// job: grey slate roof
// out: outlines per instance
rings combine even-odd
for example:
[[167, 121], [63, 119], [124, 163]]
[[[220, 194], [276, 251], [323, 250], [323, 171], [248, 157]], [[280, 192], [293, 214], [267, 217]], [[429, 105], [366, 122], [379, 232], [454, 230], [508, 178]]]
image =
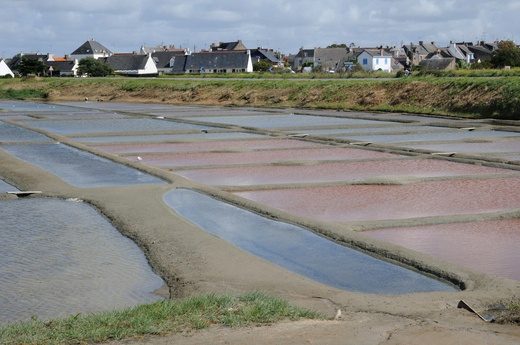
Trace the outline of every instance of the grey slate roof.
[[116, 71], [135, 71], [144, 69], [146, 65], [148, 59], [148, 55], [134, 54], [115, 54], [109, 57], [103, 58], [101, 60], [109, 65]]
[[72, 60], [69, 60], [65, 61], [49, 61], [45, 62], [45, 65], [53, 68], [53, 73], [58, 73], [56, 72], [65, 73], [72, 73], [72, 70], [75, 64], [76, 63]]
[[158, 52], [156, 51], [151, 54], [152, 58], [156, 64], [157, 68], [163, 69], [165, 68], [169, 68], [170, 60], [173, 56], [179, 55], [179, 51], [162, 51]]
[[109, 55], [113, 53], [107, 48], [98, 42], [94, 40], [88, 40], [73, 52], [72, 51], [71, 55], [101, 54], [105, 53]]
[[252, 49], [251, 52], [251, 56], [253, 60], [255, 63], [258, 59], [263, 60], [261, 59], [266, 59], [270, 61], [270, 62], [274, 64], [279, 62], [279, 60], [274, 53], [274, 52], [268, 50], [262, 49]]
[[246, 69], [249, 59], [249, 55], [245, 52], [227, 52], [214, 52], [194, 53], [190, 55], [186, 55], [186, 60], [184, 70], [190, 70], [199, 69], [202, 67], [205, 69]]

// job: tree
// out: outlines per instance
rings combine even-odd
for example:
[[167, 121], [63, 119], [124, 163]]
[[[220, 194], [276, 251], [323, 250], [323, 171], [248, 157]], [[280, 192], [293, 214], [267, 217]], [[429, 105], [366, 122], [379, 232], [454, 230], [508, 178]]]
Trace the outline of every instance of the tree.
[[257, 62], [253, 64], [253, 69], [254, 71], [263, 72], [269, 71], [273, 67], [269, 60], [265, 59], [262, 59]]
[[80, 75], [87, 75], [93, 77], [104, 77], [113, 73], [112, 67], [98, 60], [91, 57], [87, 57], [79, 61], [78, 71]]
[[29, 74], [34, 74], [39, 76], [40, 74], [44, 73], [47, 67], [46, 66], [43, 62], [37, 59], [31, 59], [26, 57], [22, 57], [21, 61], [17, 68], [20, 74], [24, 76], [28, 75]]
[[498, 48], [495, 52], [494, 50], [491, 62], [494, 66], [498, 68], [502, 68], [505, 66], [520, 67], [520, 50], [513, 41], [502, 41], [498, 43]]

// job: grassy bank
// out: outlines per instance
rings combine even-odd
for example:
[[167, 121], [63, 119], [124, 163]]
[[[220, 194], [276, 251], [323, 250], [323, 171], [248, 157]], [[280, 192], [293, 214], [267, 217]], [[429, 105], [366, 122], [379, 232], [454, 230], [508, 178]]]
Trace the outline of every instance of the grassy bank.
[[315, 108], [322, 109], [403, 112], [442, 115], [452, 115], [481, 118], [520, 119], [520, 77], [482, 78], [459, 77], [455, 78], [444, 77], [398, 78], [396, 79], [332, 79], [328, 80], [312, 79], [215, 79], [199, 78], [187, 79], [169, 78], [147, 79], [117, 78], [96, 79], [76, 78], [32, 79], [0, 80], [0, 97], [23, 99], [43, 99], [53, 101], [81, 101], [85, 99], [103, 101], [143, 102], [194, 105]]
[[10, 345], [21, 344], [74, 344], [100, 342], [111, 340], [137, 337], [145, 335], [162, 335], [201, 329], [217, 324], [229, 327], [268, 324], [286, 319], [290, 320], [307, 319], [323, 319], [320, 314], [291, 306], [283, 300], [276, 298], [270, 297], [263, 293], [256, 292], [237, 297], [226, 295], [219, 296], [212, 294], [193, 297], [179, 301], [168, 300], [140, 306], [121, 311], [109, 312], [88, 316], [78, 315], [67, 318], [48, 321], [34, 320], [30, 322], [15, 324], [0, 328], [0, 344]]

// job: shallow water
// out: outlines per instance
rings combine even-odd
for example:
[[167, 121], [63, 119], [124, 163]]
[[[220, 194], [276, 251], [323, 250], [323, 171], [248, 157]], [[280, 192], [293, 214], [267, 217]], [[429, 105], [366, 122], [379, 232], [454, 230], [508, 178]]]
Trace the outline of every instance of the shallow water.
[[352, 125], [373, 125], [396, 124], [391, 122], [345, 118], [319, 116], [288, 114], [274, 114], [272, 115], [228, 116], [194, 117], [189, 119], [191, 120], [219, 124], [228, 124], [247, 127], [268, 128], [305, 127], [314, 126]]
[[372, 257], [323, 238], [305, 229], [285, 223], [267, 219], [245, 210], [211, 198], [205, 195], [185, 189], [177, 189], [165, 194], [163, 199], [172, 209], [196, 225], [246, 251], [293, 272], [336, 288], [365, 293], [378, 294], [399, 294], [415, 292], [440, 291], [457, 291], [453, 287], [415, 272]]
[[20, 127], [6, 123], [0, 121], [0, 143], [21, 142], [37, 142], [52, 141], [52, 139], [42, 134]]
[[484, 213], [511, 210], [520, 208], [520, 178], [495, 178], [489, 179], [434, 181], [402, 185], [354, 185], [327, 187], [316, 187], [289, 189], [280, 189], [238, 192], [234, 194], [301, 216], [331, 222], [393, 220], [426, 217]]
[[[281, 150], [262, 150], [246, 152], [207, 152], [164, 154], [144, 154], [140, 156], [144, 163], [153, 165], [174, 167], [189, 166], [218, 165], [259, 164], [292, 164], [296, 163], [301, 164], [314, 161], [365, 159], [388, 158], [396, 158], [400, 156], [387, 153], [363, 150], [351, 148], [329, 147], [322, 148], [291, 149]], [[137, 160], [137, 156], [133, 157], [128, 156], [128, 159]]]
[[177, 122], [144, 118], [128, 118], [126, 119], [96, 119], [86, 120], [82, 119], [72, 120], [51, 120], [29, 121], [23, 121], [26, 125], [60, 134], [72, 134], [124, 132], [159, 131], [192, 130], [208, 130], [212, 129], [211, 127]]
[[82, 137], [72, 138], [78, 142], [91, 143], [106, 143], [139, 142], [160, 142], [167, 141], [186, 142], [203, 140], [242, 139], [265, 138], [265, 135], [240, 132], [225, 132], [221, 133], [206, 133], [184, 134], [151, 135], [120, 136], [106, 136]]
[[457, 131], [452, 131], [428, 133], [395, 134], [386, 134], [380, 135], [376, 134], [372, 135], [338, 136], [339, 138], [378, 143], [390, 143], [417, 142], [459, 140], [464, 140], [471, 139], [475, 140], [479, 139], [494, 138], [519, 137], [520, 133], [516, 132], [494, 131], [490, 130], [472, 131], [464, 131], [461, 130]]
[[446, 224], [427, 226], [383, 229], [364, 231], [365, 235], [383, 240], [457, 264], [482, 272], [512, 279], [520, 280], [520, 252], [519, 248], [520, 240], [520, 219], [511, 219], [509, 220], [494, 220], [477, 222]]
[[326, 147], [325, 145], [316, 143], [286, 139], [267, 139], [265, 140], [246, 140], [224, 141], [210, 142], [206, 141], [193, 143], [164, 143], [154, 144], [150, 143], [110, 145], [90, 145], [90, 147], [107, 152], [123, 154], [126, 153], [157, 153], [164, 152], [168, 153], [189, 152], [207, 152], [212, 151], [241, 150], [245, 151], [249, 150], [268, 149], [300, 148], [321, 147]]
[[158, 178], [144, 173], [132, 168], [119, 164], [98, 156], [63, 144], [56, 143], [54, 144], [37, 144], [15, 145], [5, 145], [0, 147], [1, 149], [18, 158], [48, 171], [54, 174], [70, 184], [82, 188], [135, 185], [165, 183], [164, 181]]
[[2, 180], [0, 180], [0, 193], [3, 193], [11, 191], [17, 191], [19, 190], [15, 187], [9, 184]]
[[176, 173], [192, 180], [207, 184], [218, 185], [242, 186], [268, 184], [315, 183], [363, 180], [371, 178], [380, 178], [381, 183], [394, 181], [398, 185], [401, 178], [414, 178], [460, 176], [472, 176], [486, 174], [507, 174], [512, 172], [508, 170], [430, 159], [400, 159], [398, 160], [376, 161], [352, 161], [327, 163], [307, 165], [280, 165], [236, 167], [184, 170], [176, 171]]
[[161, 299], [152, 292], [164, 285], [162, 279], [153, 273], [140, 249], [129, 239], [123, 236], [91, 206], [80, 202], [41, 198], [0, 201], [0, 324], [8, 322], [30, 320], [32, 316], [45, 319], [98, 312], [123, 308]]

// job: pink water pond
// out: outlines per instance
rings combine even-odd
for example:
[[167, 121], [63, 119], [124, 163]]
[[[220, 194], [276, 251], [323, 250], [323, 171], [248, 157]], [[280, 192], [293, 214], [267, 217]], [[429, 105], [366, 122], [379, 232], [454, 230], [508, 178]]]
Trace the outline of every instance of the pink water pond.
[[[255, 164], [262, 163], [302, 163], [315, 161], [334, 160], [369, 159], [399, 158], [398, 155], [351, 148], [324, 148], [320, 149], [298, 149], [276, 150], [264, 150], [244, 152], [215, 152], [164, 154], [143, 154], [139, 156], [143, 163], [160, 166], [169, 166], [173, 167], [188, 166], [219, 165]], [[133, 160], [138, 160], [137, 156], [127, 158]]]
[[247, 150], [270, 149], [304, 148], [319, 147], [327, 147], [326, 145], [310, 142], [288, 139], [258, 139], [256, 140], [237, 140], [184, 143], [162, 143], [158, 144], [142, 143], [120, 144], [108, 145], [90, 145], [90, 147], [106, 152], [123, 154], [130, 153], [163, 153], [168, 152], [172, 153], [187, 152], [203, 152], [229, 150]]
[[444, 224], [418, 227], [381, 229], [362, 232], [366, 235], [386, 241], [420, 252], [428, 254], [443, 260], [461, 265], [471, 269], [493, 275], [497, 275], [516, 280], [520, 280], [520, 253], [519, 247], [520, 241], [520, 219], [512, 219], [508, 220], [495, 220], [465, 223]]
[[354, 185], [327, 187], [318, 187], [237, 192], [234, 194], [298, 215], [324, 221], [370, 221], [403, 219], [423, 217], [486, 213], [520, 208], [520, 178], [497, 178], [489, 179], [434, 181], [403, 185]]
[[401, 160], [341, 162], [307, 165], [289, 165], [234, 167], [186, 170], [176, 172], [189, 179], [203, 183], [217, 185], [229, 185], [238, 186], [266, 184], [315, 183], [322, 182], [349, 181], [380, 176], [397, 176], [430, 177], [485, 174], [497, 174], [512, 173], [508, 170], [430, 159], [405, 159]]

